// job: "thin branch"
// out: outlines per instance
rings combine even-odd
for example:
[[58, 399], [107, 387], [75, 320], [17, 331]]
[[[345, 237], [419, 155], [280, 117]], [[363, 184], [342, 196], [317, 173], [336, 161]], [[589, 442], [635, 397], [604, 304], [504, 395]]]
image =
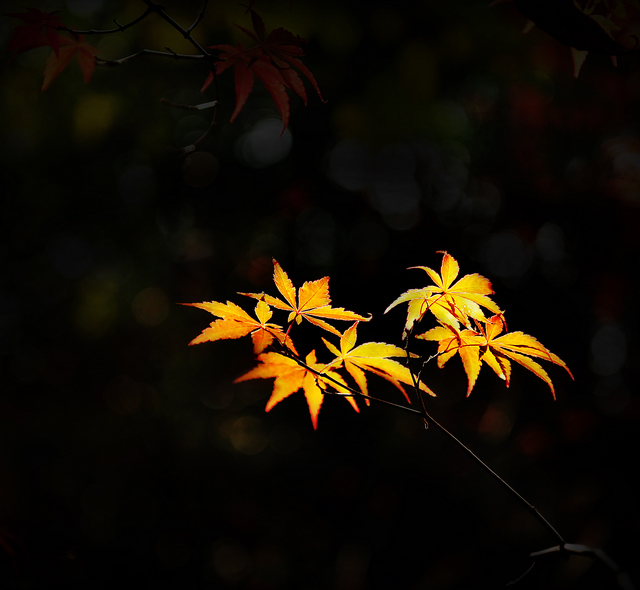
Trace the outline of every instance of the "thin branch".
[[[214, 111], [210, 125], [204, 133], [191, 144], [184, 147], [178, 150], [178, 152], [186, 155], [195, 151], [208, 139], [213, 132], [216, 125], [216, 120], [218, 109], [218, 101], [212, 101], [212, 103], [204, 103], [207, 104], [212, 104]], [[205, 107], [202, 105], [198, 105], [193, 108], [200, 110], [199, 107]]]
[[412, 378], [414, 390], [420, 403], [423, 418], [425, 426], [427, 429], [429, 424], [427, 419], [429, 415], [428, 414], [425, 402], [419, 387], [420, 379], [420, 372], [417, 377], [411, 367], [411, 354], [408, 349], [409, 338], [413, 330], [413, 326], [409, 331], [405, 340], [405, 351], [407, 359], [407, 367]]
[[[457, 445], [487, 473], [503, 487], [534, 516], [545, 529], [559, 542], [560, 546], [564, 546], [566, 542], [560, 534], [543, 515], [539, 512], [537, 508], [529, 502], [500, 476], [494, 471], [467, 446], [429, 414], [419, 388], [419, 382], [409, 366], [415, 390], [422, 407], [418, 410], [376, 398], [373, 398], [347, 386], [345, 387], [350, 393], [390, 405], [411, 413], [420, 415], [427, 426], [430, 422], [435, 426], [453, 442]], [[276, 352], [296, 361], [298, 364], [321, 378], [331, 381], [342, 389], [346, 386], [325, 374], [311, 368], [305, 362], [282, 347], [282, 351]], [[411, 358], [408, 349], [408, 344], [412, 329], [407, 335], [405, 350], [409, 359]]]
[[[559, 544], [548, 549], [531, 553], [530, 557], [534, 560], [527, 570], [519, 577], [508, 584], [510, 586], [516, 584], [532, 571], [536, 563], [536, 559], [551, 554], [559, 554], [565, 557], [569, 554], [581, 555], [600, 561], [608, 567], [614, 575], [619, 586], [622, 590], [636, 590], [629, 576], [601, 550], [581, 545], [567, 544], [559, 533], [542, 515], [535, 506], [529, 502], [447, 429], [433, 418], [428, 412], [419, 388], [422, 371], [428, 362], [439, 356], [440, 351], [423, 362], [420, 370], [416, 376], [411, 367], [411, 354], [409, 350], [409, 342], [415, 322], [410, 329], [404, 331], [403, 336], [407, 358], [407, 364], [413, 380], [414, 389], [422, 407], [422, 414], [426, 425], [428, 420], [457, 445], [515, 498], [558, 540]], [[420, 320], [429, 307], [420, 314]]]
[[143, 0], [150, 10], [155, 12], [175, 29], [199, 51], [204, 56], [210, 57], [212, 55], [193, 38], [190, 32], [191, 29], [187, 30], [185, 29], [170, 16], [165, 11], [162, 6], [161, 6], [152, 0]]
[[635, 590], [635, 586], [632, 581], [629, 575], [624, 571], [603, 551], [599, 549], [577, 544], [569, 544], [567, 543], [531, 553], [530, 556], [534, 561], [525, 572], [515, 580], [508, 583], [507, 586], [514, 586], [532, 571], [539, 558], [544, 558], [549, 556], [558, 555], [564, 556], [571, 554], [589, 558], [600, 562], [610, 569], [615, 578], [618, 585], [622, 590]]
[[192, 25], [187, 29], [188, 34], [189, 33], [198, 25], [200, 21], [204, 18], [206, 9], [208, 4], [208, 0], [204, 0], [202, 8], [199, 14], [196, 18]]
[[510, 581], [506, 584], [506, 587], [513, 586], [517, 584], [522, 580], [535, 568], [536, 563], [535, 559], [528, 567], [526, 571], [515, 579]]
[[169, 101], [168, 99], [162, 98], [160, 101], [161, 103], [172, 107], [177, 108], [188, 110], [203, 110], [217, 106], [217, 101], [211, 101], [206, 103], [202, 103], [198, 105], [191, 105], [176, 103]]
[[115, 60], [109, 60], [98, 57], [96, 57], [96, 63], [100, 65], [111, 66], [118, 66], [142, 55], [152, 55], [162, 57], [167, 57], [175, 59], [202, 59], [207, 56], [200, 54], [179, 54], [173, 51], [167, 52], [147, 49], [143, 49], [129, 56]]
[[210, 125], [204, 133], [191, 144], [178, 149], [170, 148], [175, 152], [185, 155], [193, 152], [197, 150], [199, 146], [203, 144], [209, 137], [212, 134], [217, 122], [218, 104], [218, 100], [215, 100], [197, 105], [189, 105], [176, 103], [172, 102], [165, 98], [161, 98], [161, 103], [171, 107], [189, 110], [204, 110], [210, 108], [214, 109]]
[[442, 425], [435, 420], [431, 415], [427, 413], [427, 419], [454, 442], [470, 457], [476, 462], [491, 476], [515, 497], [559, 542], [563, 547], [566, 543], [560, 534], [544, 517], [535, 506], [530, 503], [500, 476], [485, 463], [470, 449]]
[[96, 29], [84, 30], [79, 30], [64, 26], [58, 26], [54, 27], [56, 30], [68, 32], [75, 35], [92, 35], [101, 34], [99, 35], [121, 32], [135, 25], [152, 13], [156, 11], [149, 6], [144, 13], [129, 23], [122, 25], [115, 18], [113, 22], [115, 23], [117, 28], [101, 30]]
[[[124, 30], [139, 22], [154, 11], [196, 48], [199, 54], [193, 55], [177, 53], [167, 46], [166, 52], [146, 49], [126, 57], [115, 60], [108, 60], [96, 58], [97, 64], [109, 66], [118, 66], [142, 55], [152, 55], [177, 59], [201, 59], [206, 58], [211, 59], [212, 55], [194, 39], [190, 32], [203, 20], [209, 0], [204, 0], [202, 7], [197, 17], [188, 29], [184, 28], [165, 12], [164, 8], [152, 0], [143, 0], [147, 6], [147, 10], [139, 17], [126, 25], [122, 25], [116, 21], [117, 29], [101, 31], [97, 30], [85, 31], [76, 31], [66, 28], [62, 29], [77, 34], [85, 33], [89, 34], [110, 33]], [[191, 144], [176, 151], [183, 155], [191, 153], [207, 140], [212, 133], [216, 123], [218, 108], [218, 98], [217, 81], [214, 73], [214, 100], [200, 105], [179, 105], [171, 102], [166, 99], [162, 99], [163, 103], [174, 107], [199, 110], [213, 107], [214, 111], [209, 127], [198, 139]]]
[[413, 331], [413, 325], [406, 335], [405, 345], [408, 367], [414, 382], [414, 389], [422, 407], [422, 412], [425, 423], [431, 422], [435, 426], [456, 444], [486, 472], [498, 482], [530, 512], [556, 539], [563, 546], [566, 542], [558, 531], [543, 516], [534, 505], [529, 502], [483, 461], [468, 447], [442, 425], [435, 420], [428, 412], [419, 388], [419, 378], [414, 375], [410, 365], [409, 341]]
[[[363, 393], [350, 389], [352, 388], [346, 387], [351, 392], [347, 393], [336, 391], [335, 392], [329, 391], [325, 392], [330, 395], [337, 395], [345, 397], [360, 397], [380, 403], [388, 405], [413, 414], [421, 415], [421, 411], [416, 409], [389, 401], [381, 398], [377, 398], [369, 395], [364, 395]], [[329, 380], [334, 381], [331, 377], [324, 374], [317, 373], [312, 368], [304, 366], [311, 371]], [[340, 386], [344, 388], [344, 384]], [[336, 383], [340, 382], [335, 381]]]

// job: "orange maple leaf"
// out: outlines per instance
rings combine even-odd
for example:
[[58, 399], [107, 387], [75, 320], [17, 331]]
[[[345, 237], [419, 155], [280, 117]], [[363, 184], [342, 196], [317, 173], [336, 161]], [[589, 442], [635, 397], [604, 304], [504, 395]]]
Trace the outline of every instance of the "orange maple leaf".
[[290, 337], [284, 333], [279, 325], [267, 322], [273, 314], [266, 302], [261, 300], [256, 303], [255, 311], [257, 320], [253, 318], [239, 306], [229, 301], [225, 304], [214, 301], [188, 304], [182, 304], [203, 309], [221, 319], [216, 320], [203, 330], [201, 334], [192, 340], [188, 345], [195, 345], [203, 342], [238, 338], [251, 334], [255, 354], [260, 354], [273, 343], [274, 338], [294, 352], [296, 352]]
[[49, 87], [51, 83], [69, 64], [76, 55], [84, 78], [85, 84], [89, 82], [95, 68], [97, 51], [95, 48], [85, 41], [83, 35], [74, 35], [72, 38], [68, 37], [60, 37], [60, 47], [58, 51], [51, 54], [48, 58], [45, 65], [43, 86], [41, 90], [44, 91]]
[[434, 340], [439, 342], [438, 355], [438, 366], [442, 367], [454, 354], [459, 353], [469, 382], [467, 394], [468, 397], [475, 383], [483, 362], [487, 364], [509, 386], [511, 375], [511, 359], [525, 367], [548, 384], [555, 400], [555, 391], [552, 381], [542, 366], [529, 357], [541, 358], [563, 367], [573, 379], [573, 375], [564, 361], [547, 349], [535, 338], [520, 331], [507, 333], [499, 337], [505, 323], [501, 316], [495, 315], [487, 320], [485, 325], [477, 324], [478, 332], [466, 330], [459, 333], [451, 326], [437, 327], [415, 337], [427, 340]]
[[253, 88], [254, 75], [260, 80], [271, 96], [281, 116], [283, 123], [282, 133], [286, 129], [289, 119], [289, 101], [286, 89], [291, 89], [307, 103], [307, 95], [303, 82], [294, 67], [310, 81], [322, 101], [326, 102], [323, 98], [313, 74], [299, 58], [303, 56], [304, 40], [282, 28], [275, 29], [265, 37], [265, 26], [260, 16], [254, 11], [250, 9], [254, 32], [238, 25], [241, 30], [259, 44], [248, 49], [240, 42], [236, 47], [226, 44], [212, 46], [209, 48], [221, 50], [220, 58], [215, 64], [215, 74], [210, 72], [200, 92], [207, 89], [213, 81], [214, 77], [233, 65], [235, 77], [236, 105], [229, 122], [234, 121], [244, 106]]
[[[329, 350], [336, 356], [336, 360], [328, 365], [338, 368], [342, 363], [346, 370], [353, 378], [364, 395], [368, 397], [368, 390], [366, 376], [364, 371], [369, 371], [385, 379], [393, 384], [402, 392], [410, 404], [410, 399], [401, 384], [413, 385], [414, 381], [411, 373], [407, 367], [389, 357], [406, 357], [406, 351], [394, 345], [377, 342], [368, 342], [355, 347], [357, 336], [357, 321], [341, 335], [340, 350], [322, 337], [322, 339]], [[436, 395], [425, 385], [420, 382], [420, 389], [432, 396]], [[364, 399], [368, 405], [369, 400]]]
[[[259, 364], [248, 372], [235, 380], [234, 383], [257, 378], [275, 378], [272, 394], [267, 403], [265, 411], [269, 411], [278, 403], [300, 389], [304, 391], [314, 429], [317, 429], [318, 416], [324, 397], [323, 391], [330, 387], [339, 393], [349, 394], [347, 386], [341, 376], [326, 365], [317, 363], [315, 351], [311, 351], [306, 357], [305, 362], [308, 367], [317, 371], [314, 372], [303, 366], [293, 359], [274, 352], [264, 353], [258, 356]], [[346, 398], [355, 410], [359, 412], [358, 407], [353, 397], [347, 395]], [[316, 373], [323, 373], [332, 379], [325, 378]]]
[[22, 20], [24, 24], [17, 27], [11, 37], [7, 49], [11, 53], [10, 60], [19, 54], [34, 48], [50, 45], [57, 56], [58, 54], [60, 45], [61, 35], [55, 28], [64, 26], [55, 12], [47, 12], [34, 8], [28, 8], [26, 13], [9, 13], [5, 15]]
[[340, 332], [321, 318], [334, 320], [355, 321], [369, 321], [371, 317], [365, 317], [341, 308], [332, 308], [328, 284], [331, 277], [327, 276], [318, 280], [305, 282], [296, 294], [296, 290], [288, 276], [277, 261], [273, 258], [274, 268], [273, 278], [276, 286], [285, 300], [262, 293], [239, 293], [246, 296], [263, 300], [273, 307], [290, 312], [288, 319], [289, 324], [295, 320], [299, 325], [303, 318], [315, 325], [320, 327], [340, 337]]
[[427, 311], [431, 311], [436, 318], [443, 323], [459, 329], [459, 322], [470, 328], [470, 318], [484, 322], [488, 321], [482, 311], [481, 307], [485, 307], [495, 314], [502, 314], [501, 309], [487, 296], [494, 293], [490, 281], [479, 274], [470, 274], [465, 276], [453, 283], [459, 273], [459, 266], [455, 258], [446, 252], [441, 252], [443, 256], [440, 275], [429, 267], [422, 266], [410, 267], [424, 270], [435, 284], [421, 289], [410, 289], [398, 297], [385, 311], [386, 313], [400, 303], [409, 301], [405, 331], [410, 330], [416, 321], [420, 321]]

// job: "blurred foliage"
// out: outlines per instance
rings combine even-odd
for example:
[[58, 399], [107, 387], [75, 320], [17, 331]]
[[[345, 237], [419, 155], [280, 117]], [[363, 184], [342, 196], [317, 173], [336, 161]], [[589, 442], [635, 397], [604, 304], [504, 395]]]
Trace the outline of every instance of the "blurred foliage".
[[[432, 412], [539, 508], [570, 542], [600, 546], [638, 577], [634, 539], [639, 535], [638, 487], [632, 467], [639, 423], [637, 315], [640, 213], [640, 67], [636, 53], [621, 57], [615, 70], [606, 56], [590, 55], [576, 81], [568, 49], [539, 29], [522, 36], [525, 18], [509, 3], [490, 9], [485, 2], [379, 1], [257, 0], [267, 28], [284, 27], [308, 39], [306, 62], [329, 102], [291, 100], [292, 121], [282, 139], [277, 114], [265, 91], [257, 87], [237, 121], [227, 123], [234, 104], [232, 76], [220, 76], [221, 112], [217, 130], [201, 154], [182, 161], [169, 149], [189, 144], [209, 126], [208, 113], [172, 109], [159, 101], [196, 104], [213, 98], [198, 92], [207, 74], [207, 65], [144, 56], [118, 68], [98, 68], [87, 87], [73, 64], [40, 94], [46, 49], [21, 55], [0, 70], [2, 178], [0, 312], [0, 574], [3, 588], [98, 587], [124, 580], [167, 587], [314, 588], [462, 588], [503, 585], [527, 569], [527, 554], [552, 544], [542, 529], [447, 441], [415, 420], [378, 405], [353, 414], [340, 399], [326, 398], [318, 433], [313, 433], [302, 396], [263, 414], [269, 383], [230, 383], [252, 363], [249, 341], [186, 347], [209, 319], [174, 302], [232, 299], [236, 291], [270, 289], [272, 255], [285, 266], [296, 284], [330, 274], [334, 304], [375, 316], [360, 338], [399, 343], [403, 317], [383, 309], [417, 279], [406, 266], [439, 264], [435, 250], [448, 250], [460, 261], [462, 273], [479, 272], [494, 280], [497, 304], [508, 311], [514, 328], [531, 333], [566, 360], [576, 376], [575, 385], [558, 372], [556, 404], [541, 381], [516, 369], [509, 390], [490, 375], [482, 375], [468, 401], [461, 365], [427, 371], [427, 384], [439, 394]], [[124, 33], [93, 39], [103, 57], [118, 58], [142, 48], [191, 52], [189, 44], [155, 16]], [[65, 22], [75, 27], [105, 27], [134, 18], [145, 9], [138, 0], [78, 2], [35, 2], [43, 10], [62, 10]], [[612, 581], [599, 566], [576, 559], [541, 567], [520, 584], [522, 588], [606, 588]], [[205, 45], [243, 40], [233, 23], [248, 24], [241, 5], [212, 1], [194, 36]], [[168, 1], [165, 9], [187, 27], [198, 13], [200, 3]], [[5, 46], [17, 21], [2, 16], [0, 34]], [[17, 12], [35, 3], [4, 2], [2, 11]], [[379, 395], [396, 395], [380, 380]]]

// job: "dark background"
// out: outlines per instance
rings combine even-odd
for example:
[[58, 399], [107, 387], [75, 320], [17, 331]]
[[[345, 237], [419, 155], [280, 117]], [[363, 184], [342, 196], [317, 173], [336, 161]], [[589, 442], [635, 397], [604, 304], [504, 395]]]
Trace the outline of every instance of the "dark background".
[[[2, 208], [0, 214], [0, 576], [4, 588], [110, 588], [121, 582], [171, 588], [410, 589], [500, 588], [527, 570], [529, 553], [551, 546], [556, 540], [434, 427], [426, 431], [413, 415], [375, 404], [356, 413], [340, 398], [326, 397], [314, 432], [301, 391], [264, 414], [272, 381], [231, 382], [254, 364], [248, 339], [186, 347], [212, 316], [174, 303], [229, 299], [252, 308], [236, 291], [273, 291], [271, 258], [276, 257], [296, 284], [330, 275], [333, 303], [374, 318], [359, 330], [360, 339], [400, 343], [404, 309], [381, 313], [404, 290], [425, 285], [425, 274], [404, 269], [417, 264], [439, 268], [442, 249], [456, 256], [463, 273], [478, 272], [491, 278], [511, 329], [533, 334], [572, 367], [574, 383], [560, 367], [547, 367], [557, 389], [557, 402], [543, 382], [517, 365], [509, 389], [485, 367], [469, 400], [460, 360], [426, 370], [426, 381], [440, 396], [430, 402], [430, 411], [538, 507], [568, 541], [602, 547], [637, 580], [639, 513], [637, 506], [638, 392], [638, 252], [640, 245], [640, 63], [636, 54], [622, 56], [616, 70], [605, 55], [590, 55], [576, 81], [568, 48], [538, 29], [521, 35], [526, 19], [510, 2], [490, 9], [482, 1], [356, 2], [257, 1], [268, 30], [283, 26], [308, 40], [306, 63], [315, 74], [327, 105], [309, 89], [309, 105], [291, 95], [292, 123], [281, 139], [278, 113], [259, 82], [239, 118], [228, 124], [234, 103], [232, 71], [220, 77], [220, 124], [198, 162], [185, 163], [167, 148], [188, 145], [208, 127], [210, 113], [172, 109], [159, 100], [195, 104], [213, 99], [198, 92], [208, 73], [205, 64], [144, 56], [118, 68], [98, 68], [86, 86], [75, 62], [41, 94], [46, 47], [4, 62], [0, 85]], [[123, 34], [88, 38], [105, 58], [118, 58], [145, 48], [191, 53], [191, 47], [155, 15]], [[541, 564], [515, 588], [615, 588], [605, 567], [576, 557]], [[3, 3], [6, 13], [29, 7], [55, 10], [70, 27], [109, 27], [113, 18], [126, 23], [144, 10], [141, 2]], [[232, 23], [250, 26], [243, 8], [232, 2], [213, 2], [194, 36], [206, 45], [244, 40]], [[199, 11], [199, 3], [166, 2], [167, 11], [186, 27]], [[369, 384], [378, 396], [402, 402], [396, 389], [372, 376]], [[2, 16], [0, 33], [5, 47], [18, 20]], [[299, 347], [316, 347], [320, 360], [329, 360], [314, 331]]]

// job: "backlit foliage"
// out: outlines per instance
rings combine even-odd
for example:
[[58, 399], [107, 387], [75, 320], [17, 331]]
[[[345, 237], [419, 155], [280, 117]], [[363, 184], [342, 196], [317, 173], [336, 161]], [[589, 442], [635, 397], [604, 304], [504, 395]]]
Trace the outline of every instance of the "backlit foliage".
[[[443, 256], [440, 274], [428, 267], [414, 267], [425, 271], [434, 283], [420, 289], [412, 289], [399, 296], [386, 311], [401, 303], [409, 302], [404, 334], [406, 348], [379, 342], [366, 342], [356, 346], [358, 324], [372, 319], [347, 310], [333, 307], [329, 294], [329, 277], [306, 282], [297, 290], [278, 262], [274, 260], [273, 280], [281, 297], [260, 293], [239, 293], [257, 300], [254, 318], [234, 303], [207, 302], [188, 304], [206, 310], [218, 318], [189, 344], [251, 336], [259, 365], [240, 377], [235, 382], [259, 378], [275, 378], [273, 390], [266, 407], [267, 412], [285, 398], [302, 389], [306, 398], [314, 429], [325, 393], [344, 395], [355, 410], [360, 411], [354, 397], [361, 397], [369, 405], [371, 398], [366, 373], [372, 373], [388, 381], [400, 390], [408, 403], [412, 403], [404, 386], [408, 386], [421, 397], [422, 392], [435, 396], [408, 364], [420, 362], [416, 354], [409, 352], [408, 346], [416, 325], [433, 314], [439, 325], [414, 337], [438, 343], [438, 366], [442, 367], [456, 353], [460, 355], [469, 382], [467, 396], [471, 392], [484, 362], [509, 386], [511, 375], [511, 360], [519, 363], [546, 382], [556, 398], [553, 383], [543, 367], [531, 358], [546, 360], [563, 367], [571, 374], [566, 364], [531, 336], [520, 332], [506, 332], [504, 314], [489, 296], [494, 293], [490, 281], [479, 274], [466, 275], [456, 281], [460, 266], [450, 253], [440, 252]], [[322, 337], [322, 341], [334, 358], [326, 363], [319, 362], [314, 349], [303, 358], [294, 346], [292, 332], [303, 320], [339, 338], [338, 345]], [[273, 309], [288, 313], [284, 323], [271, 322]], [[336, 320], [353, 322], [342, 333], [330, 322]], [[494, 314], [487, 318], [481, 308], [489, 310]]]

